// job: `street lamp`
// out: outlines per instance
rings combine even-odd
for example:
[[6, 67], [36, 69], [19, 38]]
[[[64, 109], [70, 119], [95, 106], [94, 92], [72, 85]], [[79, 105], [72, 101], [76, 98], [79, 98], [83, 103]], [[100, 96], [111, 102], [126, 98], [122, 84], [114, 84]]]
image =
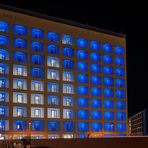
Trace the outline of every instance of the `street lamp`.
[[31, 122], [27, 123], [29, 124], [29, 136], [31, 139]]

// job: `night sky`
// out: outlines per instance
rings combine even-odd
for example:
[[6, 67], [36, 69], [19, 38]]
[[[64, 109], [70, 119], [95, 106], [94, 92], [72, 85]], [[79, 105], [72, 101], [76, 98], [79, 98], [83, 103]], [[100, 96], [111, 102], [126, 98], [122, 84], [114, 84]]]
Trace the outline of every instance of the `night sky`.
[[76, 0], [72, 1], [72, 0], [67, 1], [61, 0], [62, 1], [50, 0], [44, 0], [40, 1], [34, 0], [0, 0], [0, 3], [6, 4], [20, 8], [22, 8], [37, 12], [44, 13], [44, 14], [61, 18], [88, 25], [113, 31], [120, 33], [126, 34], [127, 42], [127, 60], [128, 92], [128, 104], [129, 116], [130, 116], [147, 107], [148, 107], [148, 95], [147, 97], [148, 89], [148, 85], [147, 87], [148, 81], [148, 57], [147, 53], [148, 47], [148, 11], [146, 2], [142, 4], [142, 1], [138, 2], [134, 1], [134, 3], [128, 3], [123, 0], [119, 0], [116, 2], [112, 0], [97, 0], [97, 2], [93, 1], [94, 0], [88, 1], [84, 0], [83, 3], [80, 3], [80, 0], [77, 2]]

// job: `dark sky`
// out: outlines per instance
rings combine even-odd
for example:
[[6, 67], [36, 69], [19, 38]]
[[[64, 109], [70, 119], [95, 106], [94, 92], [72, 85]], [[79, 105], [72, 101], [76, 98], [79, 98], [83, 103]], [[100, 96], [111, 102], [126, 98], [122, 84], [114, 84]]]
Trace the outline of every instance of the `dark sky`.
[[122, 33], [126, 34], [127, 40], [127, 65], [128, 87], [128, 96], [129, 116], [130, 116], [143, 109], [148, 107], [148, 98], [147, 94], [148, 92], [147, 88], [148, 76], [148, 64], [147, 60], [148, 60], [147, 54], [148, 46], [148, 8], [146, 8], [147, 4], [140, 1], [136, 2], [136, 0], [132, 3], [129, 3], [124, 0], [112, 1], [114, 0], [95, 0], [97, 1], [89, 0], [78, 1], [74, 0], [65, 1], [63, 0], [59, 1], [53, 0], [11, 0], [0, 0], [1, 3], [6, 4], [17, 7], [31, 10], [36, 12], [45, 13], [45, 14], [81, 23], [96, 27], [118, 32], [118, 33]]

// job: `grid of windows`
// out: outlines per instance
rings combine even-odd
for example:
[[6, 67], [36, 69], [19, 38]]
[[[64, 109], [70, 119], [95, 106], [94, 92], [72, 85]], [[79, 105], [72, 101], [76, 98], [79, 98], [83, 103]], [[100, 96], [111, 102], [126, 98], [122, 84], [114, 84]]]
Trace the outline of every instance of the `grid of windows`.
[[[13, 120], [13, 129], [17, 131], [22, 131], [28, 128], [27, 121], [24, 119], [29, 117], [27, 106], [24, 104], [31, 103], [30, 112], [31, 119], [36, 119], [31, 121], [31, 129], [34, 131], [43, 131], [46, 125], [49, 132], [60, 132], [62, 126], [64, 132], [73, 132], [77, 131], [80, 132], [76, 137], [83, 138], [87, 137], [84, 132], [92, 131], [97, 132], [103, 131], [113, 133], [118, 132], [121, 134], [126, 132], [126, 86], [125, 51], [124, 47], [117, 45], [113, 45], [110, 43], [103, 43], [98, 40], [92, 40], [82, 37], [75, 38], [72, 34], [60, 34], [57, 32], [49, 31], [47, 32], [40, 28], [30, 28], [21, 24], [13, 24], [13, 30], [14, 38], [10, 38], [9, 35], [10, 26], [8, 22], [0, 20], [0, 102], [4, 103], [10, 101], [9, 91], [6, 90], [9, 89], [10, 78], [6, 75], [11, 74], [13, 75], [13, 104], [14, 102], [13, 111], [13, 117], [23, 117], [23, 120]], [[0, 117], [9, 116], [9, 106], [5, 105], [0, 105]], [[8, 125], [9, 125], [8, 121], [3, 118], [0, 122], [0, 130], [5, 131], [9, 129]], [[8, 62], [10, 60], [14, 61], [12, 71], [10, 71], [10, 66]], [[10, 41], [14, 44], [12, 54], [9, 49]], [[73, 137], [73, 134], [66, 134], [62, 136], [68, 138]], [[30, 35], [31, 39], [30, 42], [24, 37]], [[31, 90], [30, 99], [26, 90]], [[46, 123], [42, 119], [45, 118], [51, 119]], [[59, 118], [64, 119], [63, 123], [58, 121]], [[44, 108], [44, 104], [48, 104], [48, 108]], [[44, 39], [48, 42], [44, 46]], [[59, 135], [53, 135], [56, 139]], [[28, 50], [30, 50], [30, 54], [27, 54]], [[72, 121], [77, 117], [77, 121]], [[27, 76], [31, 76], [28, 80]], [[117, 109], [114, 113], [113, 109]], [[117, 123], [113, 123], [116, 119]], [[93, 122], [88, 121], [93, 119]]]

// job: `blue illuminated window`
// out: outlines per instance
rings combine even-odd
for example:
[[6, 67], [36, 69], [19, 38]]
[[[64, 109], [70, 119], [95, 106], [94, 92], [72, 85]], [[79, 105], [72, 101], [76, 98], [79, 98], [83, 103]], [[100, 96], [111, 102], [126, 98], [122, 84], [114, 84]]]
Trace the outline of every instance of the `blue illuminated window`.
[[27, 54], [23, 52], [14, 52], [13, 57], [14, 61], [19, 62], [26, 63], [27, 61]]
[[72, 60], [68, 60], [64, 59], [63, 61], [62, 59], [62, 67], [65, 69], [74, 69], [74, 61]]
[[124, 66], [124, 58], [119, 57], [115, 57], [115, 64], [117, 65]]
[[0, 74], [8, 74], [9, 72], [9, 68], [8, 64], [4, 63], [0, 63]]
[[67, 47], [63, 47], [62, 50], [62, 55], [65, 56], [70, 57], [74, 57], [74, 49], [72, 48]]
[[112, 64], [113, 63], [113, 59], [112, 56], [106, 55], [104, 55], [103, 58], [104, 63], [108, 64]]
[[116, 68], [115, 71], [116, 76], [125, 76], [125, 70], [121, 68]]
[[101, 61], [101, 57], [100, 53], [95, 52], [91, 52], [90, 55], [90, 60], [96, 62], [100, 62]]
[[85, 132], [89, 131], [89, 123], [87, 122], [78, 122], [78, 132]]
[[112, 45], [106, 43], [104, 44], [103, 45], [103, 51], [108, 53], [112, 53]]
[[44, 63], [44, 59], [42, 55], [38, 55], [32, 54], [31, 57], [31, 63], [34, 64], [39, 65], [43, 65]]
[[101, 77], [99, 76], [90, 76], [91, 85], [92, 84], [99, 84], [100, 86], [101, 82]]
[[0, 21], [0, 32], [4, 32], [8, 33], [9, 31], [9, 24], [5, 21]]
[[9, 94], [8, 93], [4, 91], [0, 91], [0, 102], [8, 102], [9, 98]]
[[98, 132], [102, 131], [102, 123], [96, 122], [92, 122], [91, 124], [91, 128], [93, 132]]
[[90, 49], [95, 50], [100, 50], [100, 42], [93, 40], [91, 40], [90, 43]]
[[9, 122], [6, 120], [0, 120], [0, 131], [4, 131], [8, 130], [7, 123]]
[[113, 89], [109, 88], [104, 88], [104, 95], [105, 97], [109, 97], [113, 98], [114, 96], [114, 94]]
[[88, 52], [85, 50], [77, 50], [77, 51], [76, 55], [78, 59], [87, 60], [88, 58]]
[[122, 55], [124, 55], [124, 47], [120, 46], [115, 46], [115, 54]]
[[15, 120], [13, 123], [13, 129], [16, 131], [23, 131], [27, 130], [27, 122], [23, 120]]
[[14, 41], [14, 48], [21, 48], [26, 49], [27, 47], [27, 41], [21, 38], [15, 38]]
[[80, 119], [84, 119], [82, 120], [86, 119], [85, 120], [88, 119], [89, 119], [89, 111], [87, 110], [78, 110], [78, 116], [77, 114], [79, 120]]
[[62, 37], [62, 44], [64, 44], [73, 45], [74, 43], [74, 39], [71, 35], [63, 34]]
[[31, 76], [37, 78], [44, 78], [44, 70], [41, 68], [31, 68]]
[[48, 131], [55, 132], [61, 131], [60, 130], [60, 122], [56, 121], [48, 121]]
[[90, 71], [94, 73], [100, 73], [101, 71], [101, 66], [97, 64], [90, 64]]
[[48, 98], [48, 104], [52, 106], [56, 106], [60, 105], [60, 98], [57, 96], [53, 96], [49, 95]]
[[107, 74], [112, 75], [113, 73], [113, 67], [109, 66], [104, 66], [104, 74]]
[[57, 83], [52, 82], [48, 82], [48, 84], [47, 88], [48, 92], [53, 92], [58, 93], [59, 91], [59, 84]]
[[77, 39], [76, 43], [78, 47], [85, 48], [87, 48], [88, 44], [88, 43], [87, 39], [83, 38], [77, 38]]
[[54, 32], [48, 32], [47, 39], [48, 37], [48, 41], [55, 42], [59, 42], [60, 41], [59, 34]]
[[126, 102], [124, 101], [116, 101], [116, 109], [125, 109], [126, 107]]
[[43, 43], [41, 42], [37, 42], [33, 41], [32, 43], [31, 41], [31, 50], [41, 52], [43, 51]]
[[116, 90], [116, 98], [122, 99], [126, 97], [125, 91], [123, 90]]
[[64, 132], [74, 132], [75, 130], [75, 124], [76, 123], [72, 122], [68, 121], [70, 122], [66, 121], [62, 124], [64, 124]]
[[94, 96], [101, 96], [101, 88], [97, 87], [91, 87], [91, 95]]
[[44, 38], [44, 34], [43, 30], [42, 30], [38, 28], [32, 28], [31, 31], [31, 36], [32, 38], [43, 39]]
[[58, 45], [50, 44], [49, 43], [47, 49], [48, 47], [48, 53], [50, 54], [59, 55], [60, 54], [60, 50]]
[[88, 75], [86, 74], [77, 74], [77, 82], [82, 83], [88, 83]]
[[13, 24], [13, 28], [14, 34], [21, 35], [22, 35], [26, 36], [27, 34], [27, 27], [22, 25], [15, 24], [14, 26]]
[[104, 131], [107, 132], [114, 132], [115, 128], [114, 130], [114, 123], [106, 122], [104, 124]]
[[[126, 123], [117, 123], [116, 126], [116, 131], [119, 132], [126, 132]], [[121, 135], [120, 134], [120, 136], [121, 136]]]
[[81, 95], [88, 95], [88, 87], [86, 86], [78, 86], [77, 89], [77, 93]]
[[117, 112], [116, 115], [116, 120], [122, 120], [120, 121], [125, 120], [126, 120], [126, 113], [124, 112]]
[[32, 125], [31, 123], [32, 127], [31, 125], [33, 131], [43, 131], [44, 129], [44, 121], [36, 120], [32, 121]]
[[104, 108], [109, 109], [113, 109], [114, 107], [114, 101], [112, 100], [104, 100]]
[[88, 71], [88, 64], [85, 62], [77, 62], [77, 70], [84, 71]]
[[9, 79], [7, 78], [0, 77], [0, 88], [9, 88]]
[[6, 50], [0, 49], [0, 59], [3, 60], [9, 60], [9, 52]]
[[105, 111], [104, 114], [104, 120], [114, 120], [114, 112]]
[[125, 80], [121, 79], [116, 79], [115, 83], [116, 85], [116, 87], [125, 87]]
[[0, 106], [0, 117], [7, 116], [9, 115], [9, 110], [7, 106]]
[[0, 45], [3, 46], [9, 46], [9, 37], [2, 35], [0, 35]]
[[0, 77], [0, 88], [5, 88], [6, 86], [6, 84], [4, 83], [6, 83], [5, 79]]
[[101, 111], [93, 110], [91, 112], [91, 119], [96, 120], [101, 120], [102, 118], [102, 112]]
[[92, 98], [91, 101], [91, 107], [94, 108], [101, 108], [102, 106], [102, 100], [100, 99]]
[[104, 85], [107, 86], [113, 86], [114, 85], [113, 78], [105, 77], [104, 78]]
[[77, 103], [78, 107], [88, 107], [89, 105], [89, 103], [88, 98], [78, 98]]

